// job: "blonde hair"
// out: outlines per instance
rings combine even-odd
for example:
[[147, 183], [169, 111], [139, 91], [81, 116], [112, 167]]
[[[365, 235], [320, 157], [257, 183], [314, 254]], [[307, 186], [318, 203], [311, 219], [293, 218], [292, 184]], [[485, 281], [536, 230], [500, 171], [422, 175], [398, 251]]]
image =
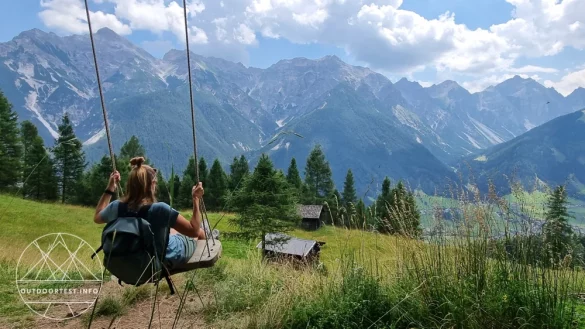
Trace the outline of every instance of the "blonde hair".
[[128, 208], [136, 210], [143, 204], [151, 204], [156, 202], [155, 192], [152, 187], [156, 182], [157, 171], [150, 166], [143, 164], [145, 160], [143, 157], [135, 157], [130, 160], [130, 164], [132, 168], [129, 174], [126, 186], [126, 193], [121, 202], [128, 203]]

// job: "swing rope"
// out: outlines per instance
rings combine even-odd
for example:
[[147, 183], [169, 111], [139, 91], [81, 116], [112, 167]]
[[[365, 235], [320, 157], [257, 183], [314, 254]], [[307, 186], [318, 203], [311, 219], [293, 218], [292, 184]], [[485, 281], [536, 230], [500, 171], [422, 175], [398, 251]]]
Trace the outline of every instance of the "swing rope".
[[[191, 115], [193, 146], [193, 150], [195, 173], [195, 182], [197, 185], [200, 180], [200, 176], [198, 162], [195, 121], [195, 111], [194, 104], [192, 76], [190, 55], [189, 34], [186, 0], [183, 0], [184, 25], [185, 29], [186, 54], [187, 58], [188, 80], [189, 84], [190, 106]], [[205, 230], [205, 224], [206, 224], [212, 239], [212, 244], [215, 245], [215, 240], [211, 231], [205, 205], [202, 197], [200, 207], [204, 216], [202, 223]], [[208, 251], [208, 255], [210, 255], [209, 243], [208, 242], [209, 238], [206, 231], [206, 247]]]
[[[85, 7], [88, 25], [94, 63], [96, 73], [97, 83], [101, 101], [101, 105], [104, 123], [109, 151], [112, 163], [113, 171], [116, 172], [116, 165], [115, 156], [112, 145], [112, 141], [110, 132], [109, 127], [109, 123], [106, 110], [105, 103], [99, 70], [97, 58], [95, 45], [93, 35], [91, 22], [88, 4], [87, 0], [83, 0], [85, 1]], [[117, 196], [119, 199], [119, 189], [116, 189]]]

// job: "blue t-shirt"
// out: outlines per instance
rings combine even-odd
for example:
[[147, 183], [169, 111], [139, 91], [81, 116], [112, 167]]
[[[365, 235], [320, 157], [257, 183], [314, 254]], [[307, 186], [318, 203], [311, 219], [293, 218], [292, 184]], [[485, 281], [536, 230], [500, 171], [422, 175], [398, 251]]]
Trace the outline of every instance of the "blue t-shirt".
[[[180, 213], [164, 202], [158, 202], [151, 205], [148, 216], [148, 220], [156, 237], [164, 237], [167, 233], [166, 227], [173, 227], [175, 224], [179, 214]], [[187, 260], [185, 246], [182, 242], [177, 234], [169, 236], [169, 240], [165, 255], [165, 261], [171, 268]], [[116, 219], [118, 215], [118, 204], [121, 202], [117, 200], [112, 202], [99, 213], [100, 217], [106, 224]], [[160, 241], [160, 244], [156, 246], [162, 249], [164, 241]]]

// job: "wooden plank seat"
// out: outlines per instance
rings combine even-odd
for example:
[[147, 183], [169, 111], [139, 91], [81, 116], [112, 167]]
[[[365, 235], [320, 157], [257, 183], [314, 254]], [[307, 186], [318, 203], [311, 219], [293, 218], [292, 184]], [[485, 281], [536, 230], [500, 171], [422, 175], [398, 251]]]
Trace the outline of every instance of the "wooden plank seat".
[[[208, 268], [213, 266], [221, 256], [222, 250], [222, 245], [219, 240], [215, 240], [215, 246], [211, 238], [206, 244], [206, 240], [198, 240], [195, 250], [192, 256], [188, 262], [170, 271], [171, 276], [172, 275], [197, 269], [204, 268]], [[209, 253], [208, 250], [207, 245], [209, 245]]]

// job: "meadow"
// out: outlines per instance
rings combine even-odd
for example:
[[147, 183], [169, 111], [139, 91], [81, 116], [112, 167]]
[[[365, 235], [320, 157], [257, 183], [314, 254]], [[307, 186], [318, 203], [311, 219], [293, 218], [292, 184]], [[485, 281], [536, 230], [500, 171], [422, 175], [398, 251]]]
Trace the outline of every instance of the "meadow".
[[[190, 328], [573, 328], [584, 327], [581, 301], [577, 297], [583, 288], [583, 276], [579, 267], [559, 265], [553, 268], [533, 266], [520, 258], [514, 258], [492, 241], [492, 226], [485, 224], [493, 220], [494, 209], [481, 207], [468, 208], [459, 204], [467, 224], [456, 228], [461, 238], [448, 239], [446, 235], [438, 235], [426, 241], [362, 231], [326, 226], [316, 231], [294, 230], [291, 235], [325, 242], [319, 263], [304, 267], [289, 263], [263, 261], [255, 248], [257, 241], [246, 241], [222, 237], [223, 256], [214, 267], [178, 275], [174, 279], [179, 292], [171, 297], [163, 279], [157, 292], [152, 285], [140, 287], [118, 286], [116, 282], [106, 280], [97, 303], [92, 327], [146, 328], [152, 317], [152, 327], [172, 328], [183, 291], [188, 291], [177, 327]], [[30, 242], [45, 234], [59, 232], [74, 234], [85, 240], [95, 249], [99, 244], [101, 226], [92, 223], [93, 209], [67, 205], [39, 203], [3, 195], [0, 199], [0, 246], [0, 327], [12, 328], [47, 327], [77, 328], [87, 326], [90, 312], [70, 320], [57, 322], [41, 318], [30, 311], [20, 299], [14, 283], [16, 265], [22, 252]], [[238, 231], [228, 223], [233, 213], [210, 214], [210, 221], [223, 233]]]

